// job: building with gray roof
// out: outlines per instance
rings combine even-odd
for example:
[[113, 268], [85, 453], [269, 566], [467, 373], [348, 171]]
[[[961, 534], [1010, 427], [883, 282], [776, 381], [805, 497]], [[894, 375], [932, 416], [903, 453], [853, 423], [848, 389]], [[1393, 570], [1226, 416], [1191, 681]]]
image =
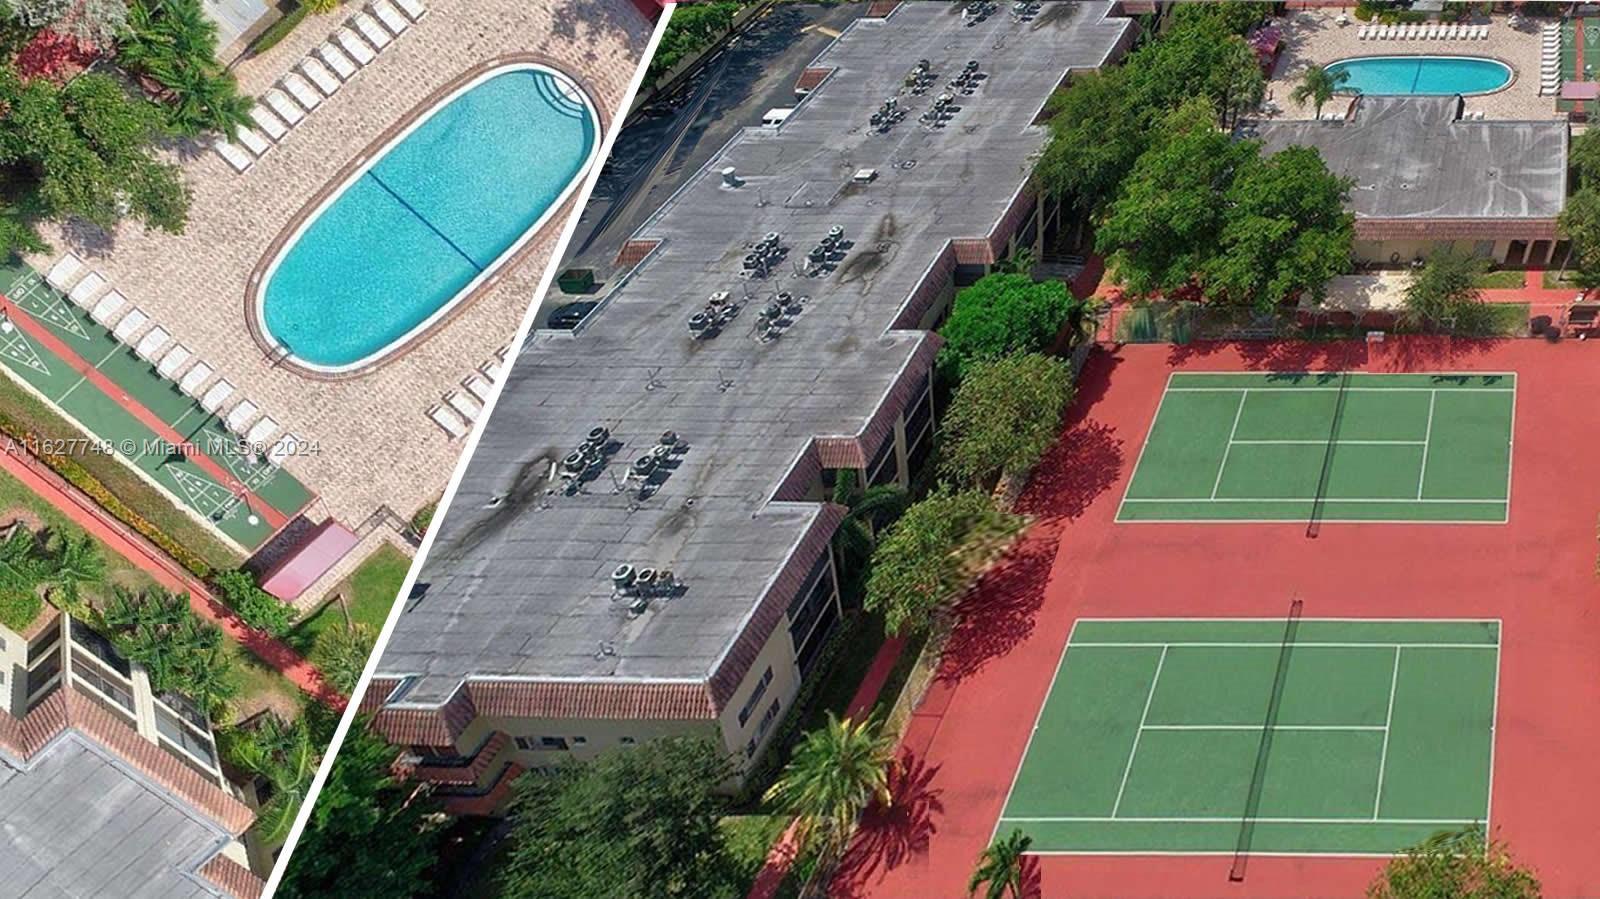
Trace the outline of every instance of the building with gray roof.
[[814, 60], [797, 87], [803, 98], [783, 124], [740, 133], [641, 227], [622, 252], [627, 272], [577, 332], [539, 332], [524, 347], [443, 521], [368, 692], [381, 731], [412, 749], [419, 776], [442, 783], [461, 811], [495, 805], [514, 773], [667, 733], [705, 733], [747, 758], [759, 752], [812, 667], [841, 609], [829, 544], [844, 510], [825, 501], [833, 471], [853, 468], [871, 483], [905, 482], [932, 446], [934, 325], [959, 283], [982, 274], [1018, 240], [1033, 240], [1046, 216], [1027, 186], [1033, 159], [1044, 144], [1043, 106], [1074, 70], [1093, 70], [1121, 57], [1136, 29], [1108, 3], [1051, 4], [1019, 18], [1002, 5], [978, 19], [960, 3], [879, 4]]
[[1543, 264], [1556, 255], [1556, 222], [1567, 196], [1569, 128], [1563, 119], [1524, 121], [1465, 119], [1460, 96], [1361, 96], [1352, 101], [1346, 116], [1336, 121], [1280, 120], [1252, 123], [1246, 132], [1262, 139], [1266, 153], [1292, 146], [1315, 147], [1332, 171], [1355, 181], [1347, 204], [1356, 217], [1357, 257], [1381, 264], [1409, 263], [1444, 243], [1508, 264]]

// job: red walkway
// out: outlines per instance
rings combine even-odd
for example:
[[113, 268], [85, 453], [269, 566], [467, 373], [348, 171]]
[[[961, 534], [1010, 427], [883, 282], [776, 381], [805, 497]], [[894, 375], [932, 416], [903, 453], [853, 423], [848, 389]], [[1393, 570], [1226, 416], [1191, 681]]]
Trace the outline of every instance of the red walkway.
[[141, 537], [113, 519], [90, 500], [33, 459], [8, 443], [8, 451], [0, 454], [0, 467], [96, 538], [152, 576], [167, 589], [189, 592], [191, 608], [199, 615], [216, 623], [232, 638], [282, 674], [303, 691], [336, 708], [342, 708], [346, 698], [326, 682], [318, 670], [286, 644], [248, 626], [212, 595], [208, 588]]
[[[1084, 373], [1066, 436], [1042, 465], [1022, 504], [1042, 518], [1022, 545], [969, 599], [938, 678], [919, 708], [901, 748], [907, 775], [892, 810], [868, 817], [831, 897], [959, 896], [992, 831], [1073, 621], [1080, 616], [1280, 616], [1289, 596], [1303, 597], [1306, 617], [1492, 617], [1504, 620], [1491, 827], [1541, 878], [1546, 896], [1594, 895], [1600, 868], [1591, 840], [1600, 795], [1600, 622], [1595, 539], [1600, 482], [1589, 473], [1600, 442], [1600, 355], [1589, 343], [1524, 340], [1477, 343], [1394, 338], [1369, 365], [1361, 344], [1129, 346], [1096, 355]], [[1114, 512], [1169, 373], [1174, 367], [1198, 370], [1368, 368], [1374, 370], [1510, 370], [1518, 373], [1511, 518], [1507, 525], [1324, 525], [1317, 540], [1307, 540], [1303, 524], [1113, 524]], [[1254, 857], [1244, 884], [1228, 883], [1229, 857], [1042, 856], [1031, 859], [1033, 896], [1360, 896], [1381, 860]]]

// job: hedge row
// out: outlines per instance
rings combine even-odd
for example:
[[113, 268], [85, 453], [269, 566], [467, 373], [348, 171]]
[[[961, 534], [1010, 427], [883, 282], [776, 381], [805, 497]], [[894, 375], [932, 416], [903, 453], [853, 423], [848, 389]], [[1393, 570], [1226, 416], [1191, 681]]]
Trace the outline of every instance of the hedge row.
[[[213, 571], [210, 564], [149, 521], [115, 495], [96, 477], [70, 456], [52, 453], [35, 453], [47, 466], [69, 483], [83, 492], [109, 514], [149, 540], [195, 576], [203, 579], [209, 577]], [[25, 447], [40, 447], [43, 442], [4, 412], [0, 412], [0, 432]]]

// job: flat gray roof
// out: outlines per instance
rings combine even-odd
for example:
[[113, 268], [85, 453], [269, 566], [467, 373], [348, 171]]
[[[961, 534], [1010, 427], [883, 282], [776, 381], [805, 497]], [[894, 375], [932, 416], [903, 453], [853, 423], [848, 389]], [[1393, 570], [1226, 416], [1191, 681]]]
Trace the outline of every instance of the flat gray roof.
[[1456, 97], [1362, 97], [1357, 101], [1354, 118], [1343, 122], [1300, 120], [1259, 122], [1252, 126], [1270, 153], [1294, 145], [1316, 147], [1333, 172], [1355, 179], [1348, 203], [1356, 217], [1439, 219], [1555, 218], [1563, 208], [1566, 192], [1568, 128], [1564, 121], [1457, 120], [1461, 101]]
[[175, 899], [221, 896], [191, 874], [229, 840], [223, 833], [89, 741], [69, 730], [38, 754], [25, 771], [0, 758], [0, 899], [83, 899], [108, 896], [130, 899]]
[[[813, 64], [835, 70], [779, 129], [748, 129], [736, 137], [678, 191], [635, 235], [661, 243], [577, 333], [538, 332], [516, 362], [421, 572], [427, 593], [408, 604], [378, 668], [383, 677], [415, 676], [403, 701], [426, 706], [443, 702], [466, 677], [703, 681], [739, 634], [759, 599], [823, 507], [769, 499], [814, 436], [859, 434], [928, 333], [890, 330], [897, 313], [952, 239], [987, 237], [1023, 186], [1047, 132], [1031, 122], [1069, 69], [1100, 67], [1132, 22], [1106, 18], [1109, 3], [1053, 4], [1034, 22], [1013, 22], [1004, 11], [969, 28], [955, 3], [907, 3], [887, 19], [856, 21]], [[937, 93], [900, 97], [909, 115], [884, 135], [869, 127], [868, 118], [921, 58], [930, 59], [942, 85], [974, 58], [988, 77], [946, 127], [928, 130], [917, 121]], [[739, 277], [746, 244], [776, 230], [797, 261], [836, 224], [854, 246], [836, 271], [821, 278], [801, 278], [786, 261], [775, 278], [745, 281]], [[625, 447], [583, 495], [551, 492], [550, 469], [596, 426], [606, 426]], [[671, 568], [687, 589], [635, 619], [611, 594], [609, 574], [618, 563]], [[614, 481], [669, 428], [690, 446], [657, 494], [643, 501], [614, 492]], [[715, 339], [692, 341], [686, 321], [716, 291], [751, 297], [739, 318]], [[810, 299], [781, 339], [763, 344], [754, 337], [755, 314], [779, 288]], [[846, 186], [860, 168], [877, 168], [878, 180], [863, 189]], [[724, 188], [719, 171], [734, 166], [742, 185]]]

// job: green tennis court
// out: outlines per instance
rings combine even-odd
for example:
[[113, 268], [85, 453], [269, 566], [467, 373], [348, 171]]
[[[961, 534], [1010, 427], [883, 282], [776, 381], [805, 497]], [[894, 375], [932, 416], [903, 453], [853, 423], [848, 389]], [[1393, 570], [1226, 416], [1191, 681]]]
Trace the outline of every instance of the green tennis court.
[[[277, 530], [272, 521], [291, 517], [312, 500], [313, 494], [291, 475], [241, 446], [222, 424], [97, 323], [43, 281], [31, 268], [16, 262], [0, 265], [0, 292], [56, 342], [57, 350], [27, 333], [20, 323], [0, 335], [0, 364], [9, 376], [29, 387], [100, 442], [95, 446], [63, 447], [64, 453], [113, 452], [224, 538], [247, 552], [255, 550]], [[78, 365], [86, 363], [115, 387], [110, 394], [62, 355], [74, 356]], [[188, 446], [187, 455], [178, 452], [178, 442], [162, 436], [141, 415], [147, 413]], [[242, 497], [240, 486], [249, 491], [253, 499]]]
[[[1302, 620], [1290, 644], [1275, 712], [1269, 715], [1286, 629], [1282, 619], [1081, 619], [1074, 627], [996, 830], [1024, 829], [1037, 852], [1074, 853], [1234, 854], [1246, 814], [1253, 820], [1252, 854], [1393, 854], [1442, 830], [1488, 824], [1500, 633], [1498, 621]], [[1274, 721], [1253, 814], [1247, 812], [1265, 724]]]
[[1117, 521], [1348, 521], [1504, 523], [1508, 516], [1516, 378], [1515, 374], [1185, 373], [1171, 375], [1117, 515]]

